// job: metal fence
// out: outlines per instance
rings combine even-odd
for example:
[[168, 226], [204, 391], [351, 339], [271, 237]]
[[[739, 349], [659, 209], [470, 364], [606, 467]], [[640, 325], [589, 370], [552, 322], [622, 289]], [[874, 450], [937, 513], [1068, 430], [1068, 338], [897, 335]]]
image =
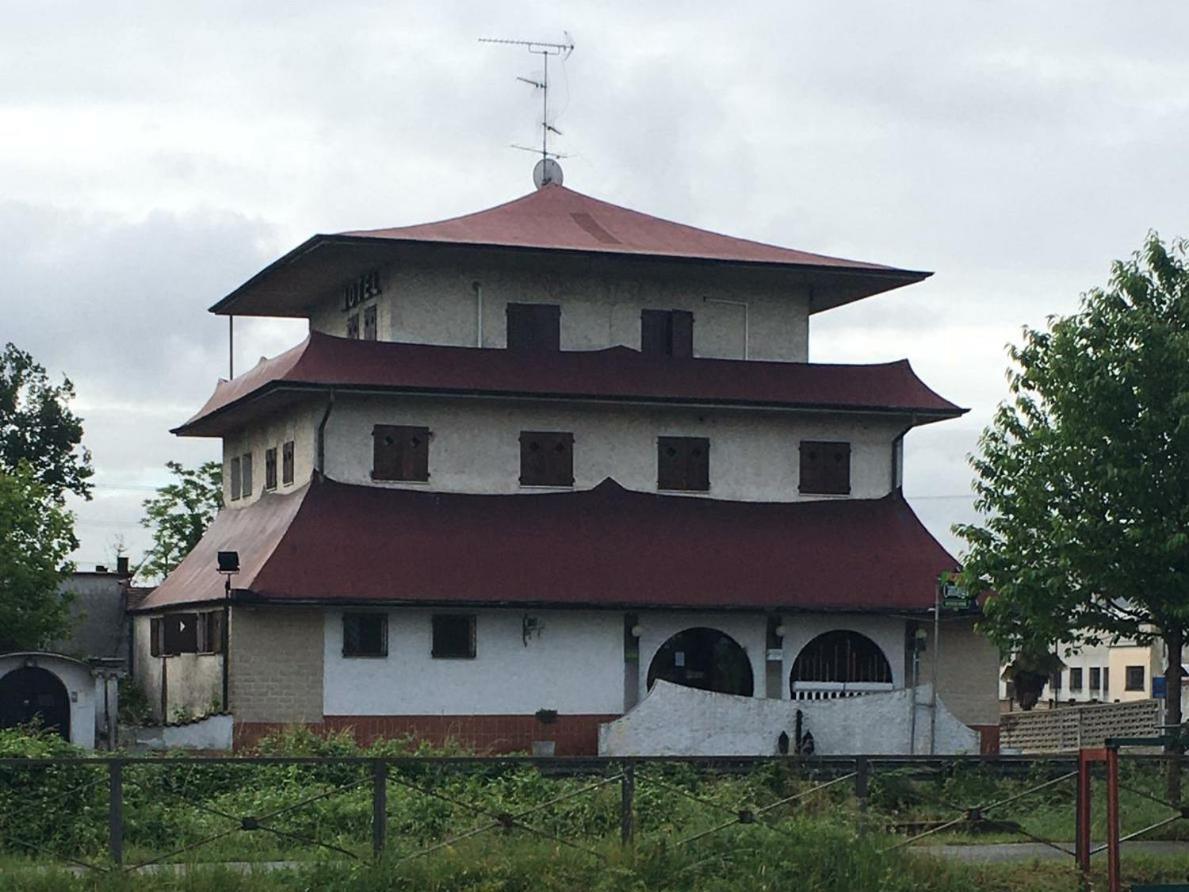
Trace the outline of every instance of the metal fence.
[[[176, 860], [270, 860], [312, 849], [334, 859], [405, 861], [480, 837], [514, 835], [543, 840], [604, 860], [610, 847], [655, 838], [677, 847], [694, 846], [723, 831], [781, 833], [789, 820], [813, 815], [854, 822], [864, 832], [893, 834], [886, 848], [905, 847], [942, 834], [996, 833], [1046, 844], [1074, 858], [1078, 762], [1073, 758], [996, 757], [700, 758], [367, 757], [260, 756], [256, 757], [147, 757], [0, 759], [0, 849], [103, 871], [129, 871]], [[1164, 762], [1160, 757], [1128, 757], [1125, 773], [1138, 802], [1157, 803]], [[1047, 813], [1055, 823], [1028, 824]], [[1135, 820], [1152, 822], [1147, 812]]]

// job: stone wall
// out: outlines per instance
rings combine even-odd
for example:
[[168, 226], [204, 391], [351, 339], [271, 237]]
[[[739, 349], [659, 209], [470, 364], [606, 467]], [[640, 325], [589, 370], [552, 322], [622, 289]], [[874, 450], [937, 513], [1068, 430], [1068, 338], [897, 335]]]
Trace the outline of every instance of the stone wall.
[[321, 722], [323, 693], [323, 618], [321, 609], [249, 607], [238, 606], [233, 607], [230, 628], [230, 708], [237, 722], [304, 723]]

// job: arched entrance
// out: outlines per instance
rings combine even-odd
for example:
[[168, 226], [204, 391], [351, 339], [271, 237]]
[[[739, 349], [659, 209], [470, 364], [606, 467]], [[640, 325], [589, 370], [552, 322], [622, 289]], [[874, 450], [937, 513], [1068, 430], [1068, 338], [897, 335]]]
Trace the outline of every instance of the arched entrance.
[[830, 699], [892, 689], [893, 679], [890, 665], [880, 647], [867, 636], [848, 630], [836, 630], [819, 635], [802, 648], [794, 662], [790, 676], [790, 690], [793, 699]]
[[677, 684], [704, 690], [752, 697], [754, 689], [753, 674], [749, 658], [743, 648], [731, 637], [715, 629], [696, 627], [679, 632], [668, 639], [657, 652], [651, 662], [647, 677], [647, 685], [650, 690], [657, 678]]
[[65, 686], [55, 674], [43, 668], [27, 666], [10, 671], [0, 678], [0, 727], [11, 727], [30, 723], [36, 720], [45, 728], [53, 730], [70, 740], [70, 700]]

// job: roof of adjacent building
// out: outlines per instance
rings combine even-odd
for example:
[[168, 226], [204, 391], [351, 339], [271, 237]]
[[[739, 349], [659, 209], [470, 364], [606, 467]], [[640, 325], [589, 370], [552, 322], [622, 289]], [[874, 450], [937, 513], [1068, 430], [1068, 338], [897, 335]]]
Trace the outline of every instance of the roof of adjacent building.
[[260, 272], [212, 307], [212, 312], [239, 315], [304, 315], [307, 302], [293, 301], [291, 293], [303, 280], [314, 294], [321, 288], [340, 286], [362, 262], [379, 262], [392, 255], [382, 249], [397, 246], [449, 245], [471, 248], [648, 258], [676, 261], [744, 265], [814, 274], [797, 280], [815, 283], [811, 313], [924, 279], [932, 273], [796, 250], [730, 236], [666, 220], [599, 200], [553, 183], [505, 204], [434, 223], [316, 235]]
[[932, 608], [940, 575], [958, 567], [898, 493], [876, 500], [847, 499], [777, 503], [738, 502], [628, 491], [610, 478], [591, 490], [544, 494], [480, 495], [349, 485], [321, 478], [290, 494], [268, 494], [243, 509], [224, 509], [181, 565], [138, 607], [144, 611], [224, 599], [223, 579], [215, 572], [217, 550], [238, 550], [242, 570], [233, 580], [236, 601], [275, 603], [648, 608], [916, 611]]
[[650, 355], [623, 346], [593, 351], [530, 352], [347, 339], [314, 332], [301, 344], [230, 381], [220, 381], [211, 397], [197, 414], [173, 431], [179, 435], [218, 436], [261, 412], [281, 406], [310, 390], [379, 391], [396, 393], [710, 405], [888, 413], [919, 416], [918, 422], [954, 417], [965, 411], [929, 389], [915, 374], [906, 360], [883, 364], [851, 365], [695, 358], [683, 359]]

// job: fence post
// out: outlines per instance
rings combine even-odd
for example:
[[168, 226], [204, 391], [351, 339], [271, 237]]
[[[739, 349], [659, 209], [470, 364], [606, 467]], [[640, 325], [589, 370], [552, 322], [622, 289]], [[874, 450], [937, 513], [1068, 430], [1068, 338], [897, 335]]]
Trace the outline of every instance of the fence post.
[[631, 844], [634, 832], [634, 790], [635, 784], [634, 763], [630, 761], [625, 761], [622, 766], [621, 789], [621, 844], [626, 846]]
[[374, 859], [379, 860], [383, 855], [386, 843], [387, 829], [387, 763], [382, 759], [377, 759], [373, 762], [372, 833], [372, 843]]
[[870, 768], [869, 762], [865, 756], [857, 756], [855, 763], [855, 792], [860, 812], [866, 812], [868, 807]]
[[108, 817], [109, 831], [109, 851], [111, 859], [116, 865], [123, 865], [123, 787], [122, 778], [123, 762], [119, 759], [110, 759], [108, 763], [109, 811]]

